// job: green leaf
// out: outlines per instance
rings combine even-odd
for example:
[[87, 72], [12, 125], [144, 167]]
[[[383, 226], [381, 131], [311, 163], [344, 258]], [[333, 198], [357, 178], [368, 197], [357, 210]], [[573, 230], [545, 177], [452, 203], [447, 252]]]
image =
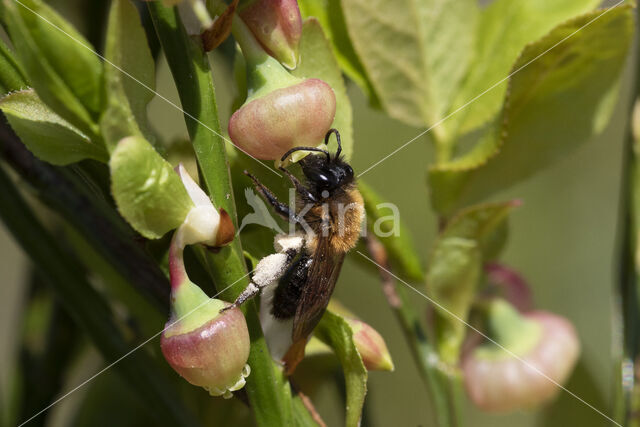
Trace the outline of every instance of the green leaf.
[[329, 311], [326, 311], [317, 327], [315, 331], [315, 336], [333, 349], [342, 366], [345, 378], [346, 388], [346, 427], [355, 427], [359, 426], [365, 397], [367, 389], [367, 371], [357, 350], [353, 338], [353, 331], [346, 321], [340, 316]]
[[422, 282], [424, 278], [424, 272], [416, 252], [414, 243], [411, 237], [411, 233], [402, 222], [398, 222], [399, 218], [394, 218], [393, 214], [395, 206], [385, 201], [367, 184], [361, 178], [358, 182], [358, 188], [363, 197], [367, 218], [368, 232], [373, 232], [385, 248], [395, 271], [402, 277], [410, 281]]
[[38, 97], [32, 89], [29, 89], [10, 93], [0, 100], [0, 108], [7, 118], [12, 128], [31, 152], [37, 157], [47, 162], [57, 165], [67, 165], [85, 159], [93, 159], [103, 162], [108, 162], [108, 154], [102, 145], [92, 142], [89, 138], [48, 108]]
[[445, 126], [455, 134], [465, 133], [487, 123], [498, 113], [503, 102], [507, 86], [507, 80], [491, 88], [507, 76], [509, 71], [517, 69], [513, 64], [527, 44], [537, 40], [563, 21], [588, 11], [600, 4], [602, 0], [496, 0], [482, 11], [477, 29], [474, 59], [451, 108], [452, 112], [463, 106], [487, 90], [492, 88], [453, 116]]
[[332, 87], [336, 97], [336, 114], [332, 126], [340, 131], [343, 152], [346, 159], [350, 160], [353, 150], [353, 140], [352, 109], [341, 72], [330, 45], [323, 32], [322, 28], [316, 19], [310, 18], [304, 21], [302, 36], [300, 43], [300, 61], [296, 69], [292, 71], [293, 75], [303, 78], [317, 78], [323, 80]]
[[417, 126], [431, 125], [444, 115], [471, 59], [474, 30], [477, 12], [476, 0], [398, 0], [393, 2], [382, 0], [341, 0], [348, 31], [356, 51], [381, 101], [383, 108], [393, 117], [406, 123]]
[[180, 226], [193, 204], [182, 182], [169, 163], [160, 156], [149, 143], [141, 137], [133, 136], [121, 140], [112, 154], [110, 162], [112, 185], [112, 192], [119, 211], [134, 229], [144, 236], [153, 239], [162, 237], [167, 232]]
[[348, 34], [340, 0], [299, 0], [298, 3], [301, 13], [304, 18], [315, 17], [320, 23], [332, 46], [335, 57], [340, 67], [348, 77], [356, 83], [367, 96], [371, 104], [375, 107], [380, 107], [380, 101], [369, 79], [363, 66], [354, 49]]
[[154, 96], [155, 80], [155, 64], [148, 45], [146, 35], [141, 23], [136, 7], [128, 0], [114, 0], [111, 6], [106, 41], [105, 56], [108, 62], [105, 69], [105, 75], [107, 98], [107, 107], [100, 123], [106, 142], [113, 148], [121, 138], [132, 135], [142, 135], [151, 141], [152, 135], [148, 129], [147, 118], [147, 105]]
[[2, 40], [0, 40], [0, 96], [10, 92], [27, 88], [28, 86], [27, 80], [19, 65], [15, 59], [12, 53]]
[[429, 297], [435, 301], [435, 327], [438, 338], [438, 350], [444, 360], [452, 364], [457, 362], [461, 346], [465, 336], [468, 313], [476, 293], [476, 288], [482, 273], [482, 264], [485, 259], [495, 256], [501, 248], [494, 243], [501, 241], [495, 237], [503, 233], [507, 215], [518, 202], [506, 202], [474, 206], [462, 211], [448, 223], [436, 242], [429, 260], [426, 276], [426, 284]]
[[66, 21], [49, 7], [38, 0], [23, 0], [19, 3], [13, 0], [2, 0], [3, 19], [21, 64], [38, 95], [49, 107], [66, 120], [87, 134], [99, 134], [95, 123], [102, 108], [103, 101], [102, 74], [102, 62], [93, 52], [91, 45]]
[[432, 168], [429, 173], [434, 208], [441, 213], [450, 213], [458, 206], [475, 202], [530, 176], [567, 154], [602, 130], [610, 118], [613, 102], [618, 92], [620, 74], [626, 59], [633, 29], [631, 6], [620, 6], [606, 11], [596, 11], [571, 20], [557, 27], [545, 37], [527, 47], [514, 66], [514, 70], [523, 68], [510, 79], [508, 97], [502, 114], [470, 152], [450, 162]]

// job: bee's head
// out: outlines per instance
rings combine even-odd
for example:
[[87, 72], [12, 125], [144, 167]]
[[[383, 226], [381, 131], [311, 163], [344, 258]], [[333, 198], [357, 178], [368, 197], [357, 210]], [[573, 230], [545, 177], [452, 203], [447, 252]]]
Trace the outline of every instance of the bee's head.
[[306, 177], [311, 185], [311, 190], [323, 198], [329, 197], [335, 190], [353, 182], [354, 178], [354, 172], [351, 166], [340, 157], [341, 149], [340, 133], [335, 129], [330, 129], [325, 137], [325, 143], [326, 145], [332, 133], [335, 133], [338, 144], [338, 149], [333, 158], [328, 151], [313, 147], [297, 147], [290, 150], [281, 158], [283, 162], [292, 152], [301, 150], [312, 151], [320, 153], [309, 155], [304, 158], [299, 162]]
[[324, 155], [309, 155], [300, 162], [304, 174], [307, 178], [313, 189], [320, 195], [326, 190], [330, 195], [337, 189], [353, 182], [354, 174], [352, 167], [337, 156], [329, 160]]

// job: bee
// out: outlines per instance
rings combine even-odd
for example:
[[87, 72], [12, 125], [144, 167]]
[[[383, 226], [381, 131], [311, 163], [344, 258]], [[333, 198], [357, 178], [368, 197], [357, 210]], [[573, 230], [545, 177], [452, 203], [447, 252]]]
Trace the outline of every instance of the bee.
[[362, 197], [357, 188], [353, 169], [341, 156], [342, 148], [339, 131], [330, 128], [325, 137], [324, 144], [328, 145], [331, 135], [335, 134], [338, 146], [334, 156], [326, 150], [315, 147], [294, 147], [282, 156], [282, 163], [295, 151], [314, 151], [298, 162], [306, 179], [303, 184], [290, 171], [281, 166], [280, 170], [287, 176], [295, 189], [296, 196], [295, 211], [277, 199], [273, 193], [252, 175], [245, 171], [254, 183], [257, 191], [273, 208], [276, 213], [295, 226], [295, 233], [276, 235], [274, 245], [277, 252], [260, 260], [253, 272], [250, 282], [231, 307], [237, 306], [260, 293], [261, 297], [260, 314], [262, 327], [271, 353], [274, 359], [283, 361], [288, 374], [292, 373], [304, 356], [305, 345], [324, 312], [335, 287], [345, 256], [356, 244], [359, 237], [364, 216], [364, 206]]

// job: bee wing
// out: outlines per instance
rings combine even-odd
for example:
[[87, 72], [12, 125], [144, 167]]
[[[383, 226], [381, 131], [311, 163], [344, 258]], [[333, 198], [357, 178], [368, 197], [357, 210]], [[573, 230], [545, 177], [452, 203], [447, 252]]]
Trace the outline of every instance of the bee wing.
[[287, 372], [291, 373], [303, 357], [306, 344], [309, 337], [320, 320], [328, 304], [336, 283], [345, 257], [344, 253], [333, 255], [328, 252], [328, 240], [320, 239], [313, 261], [309, 269], [307, 282], [302, 291], [300, 301], [297, 307], [293, 323], [292, 340], [293, 344], [283, 359], [287, 368]]

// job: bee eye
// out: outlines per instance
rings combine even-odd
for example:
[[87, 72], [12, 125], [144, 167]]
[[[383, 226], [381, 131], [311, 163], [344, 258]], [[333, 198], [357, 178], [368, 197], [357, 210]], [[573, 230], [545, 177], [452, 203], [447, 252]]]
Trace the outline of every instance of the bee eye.
[[354, 172], [351, 166], [350, 165], [346, 165], [345, 169], [346, 175], [352, 177], [354, 174]]
[[329, 177], [323, 174], [320, 174], [316, 175], [317, 184], [325, 186], [330, 184], [330, 181]]

